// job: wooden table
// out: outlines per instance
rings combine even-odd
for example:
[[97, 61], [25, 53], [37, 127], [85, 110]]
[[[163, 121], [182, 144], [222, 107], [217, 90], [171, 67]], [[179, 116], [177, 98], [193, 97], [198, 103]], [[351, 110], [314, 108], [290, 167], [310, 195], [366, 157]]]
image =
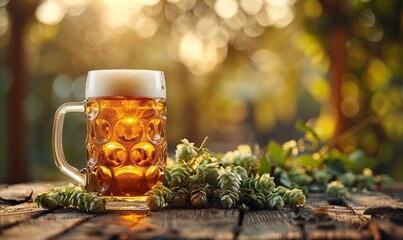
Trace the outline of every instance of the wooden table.
[[[12, 202], [0, 201], [0, 239], [27, 239], [31, 240], [38, 239], [204, 239], [330, 239], [338, 238], [359, 239], [403, 239], [403, 202], [398, 199], [403, 197], [403, 186], [398, 186], [391, 190], [395, 197], [385, 193], [375, 192], [367, 194], [352, 194], [344, 200], [333, 199], [324, 194], [309, 194], [306, 205], [303, 209], [288, 209], [268, 211], [255, 211], [243, 213], [235, 209], [226, 210], [220, 209], [167, 209], [157, 212], [109, 210], [104, 214], [87, 214], [72, 210], [59, 209], [51, 211], [38, 208], [32, 201], [22, 199]], [[28, 183], [13, 185], [0, 185], [0, 189], [15, 192], [33, 191], [38, 192], [47, 191], [54, 186], [49, 183]]]

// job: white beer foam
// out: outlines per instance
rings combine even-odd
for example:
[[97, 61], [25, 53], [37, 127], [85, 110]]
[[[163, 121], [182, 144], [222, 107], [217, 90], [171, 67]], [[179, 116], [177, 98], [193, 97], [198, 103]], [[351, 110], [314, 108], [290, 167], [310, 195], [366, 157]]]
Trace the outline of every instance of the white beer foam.
[[148, 70], [140, 70], [118, 69], [111, 69], [109, 70], [97, 70], [89, 71], [87, 77], [85, 93], [85, 98], [104, 97], [116, 96], [135, 97], [162, 98], [166, 98], [166, 90], [164, 74], [162, 71]]

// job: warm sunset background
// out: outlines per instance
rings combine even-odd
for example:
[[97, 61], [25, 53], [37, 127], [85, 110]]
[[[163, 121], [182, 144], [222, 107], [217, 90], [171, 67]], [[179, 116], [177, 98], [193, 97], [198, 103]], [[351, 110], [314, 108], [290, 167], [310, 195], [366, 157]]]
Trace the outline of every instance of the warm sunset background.
[[[183, 136], [199, 144], [208, 135], [208, 147], [221, 152], [231, 150], [241, 143], [258, 143], [263, 147], [272, 139], [282, 142], [300, 137], [301, 133], [294, 129], [294, 123], [299, 119], [314, 123], [324, 143], [373, 115], [379, 120], [366, 125], [339, 143], [338, 148], [347, 153], [360, 147], [380, 161], [374, 172], [388, 173], [399, 180], [403, 180], [403, 65], [403, 1], [395, 0], [154, 0], [0, 0], [0, 182], [18, 182], [32, 180], [49, 180], [66, 179], [53, 163], [51, 137], [54, 111], [65, 101], [83, 101], [86, 74], [89, 70], [113, 68], [153, 69], [164, 70], [168, 88], [168, 123], [167, 130], [170, 155], [174, 153], [175, 146]], [[85, 123], [83, 114], [69, 114], [65, 122], [64, 143], [67, 160], [78, 168], [85, 166]]]

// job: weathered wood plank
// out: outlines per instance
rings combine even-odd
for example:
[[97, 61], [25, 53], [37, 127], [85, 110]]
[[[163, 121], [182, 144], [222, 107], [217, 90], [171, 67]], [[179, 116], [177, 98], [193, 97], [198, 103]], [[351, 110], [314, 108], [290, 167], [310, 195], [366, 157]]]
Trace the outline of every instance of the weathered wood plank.
[[304, 238], [311, 239], [337, 239], [341, 238], [352, 239], [365, 239], [371, 236], [370, 230], [366, 229], [366, 225], [369, 221], [369, 217], [365, 217], [361, 215], [357, 215], [352, 209], [348, 208], [342, 200], [333, 198], [326, 194], [321, 194], [310, 194], [307, 196], [307, 200], [305, 208], [301, 210], [296, 220], [298, 220], [298, 224], [302, 227], [304, 234]]
[[29, 189], [25, 187], [7, 187], [0, 189], [0, 200], [2, 200], [8, 202], [16, 202], [16, 203], [20, 202], [24, 202], [30, 199], [33, 192], [32, 189]]
[[148, 239], [152, 238], [173, 239], [233, 239], [238, 228], [239, 210], [203, 209], [167, 209], [159, 212], [142, 212], [138, 213], [134, 211], [112, 211], [107, 214], [99, 215], [64, 234], [57, 239]]
[[247, 239], [300, 239], [303, 237], [303, 233], [293, 220], [295, 216], [294, 212], [289, 209], [285, 210], [275, 210], [253, 211], [245, 213], [239, 237], [240, 240]]
[[[22, 203], [18, 205], [10, 205], [10, 202], [0, 205], [0, 229], [3, 229], [17, 223], [46, 213], [46, 211], [42, 209], [37, 207], [34, 203], [28, 202]], [[12, 191], [12, 189], [27, 190], [34, 192], [41, 192], [48, 191], [53, 188], [52, 184], [40, 182], [35, 183], [17, 184], [7, 186], [8, 189]]]
[[33, 216], [29, 219], [4, 230], [0, 234], [0, 239], [4, 239], [23, 240], [27, 239], [34, 240], [42, 240], [51, 238], [60, 235], [74, 226], [90, 218], [94, 217], [94, 215], [82, 213], [76, 211], [66, 210], [57, 210], [44, 215], [37, 217]]
[[377, 231], [382, 232], [378, 234], [381, 236], [385, 236], [385, 238], [392, 239], [403, 239], [403, 228], [402, 224], [397, 224], [393, 222], [388, 219], [375, 219], [371, 221], [370, 226], [375, 226], [373, 227], [377, 229], [374, 231]]
[[324, 205], [314, 209], [312, 213], [307, 215], [312, 217], [310, 219], [306, 219], [301, 223], [304, 227], [304, 231], [307, 239], [341, 239], [339, 238], [348, 239], [366, 239], [371, 237], [371, 234], [365, 227], [368, 221], [368, 219], [356, 214], [354, 211], [344, 206]]
[[10, 205], [3, 207], [5, 208], [0, 209], [0, 230], [15, 224], [22, 221], [27, 220], [36, 216], [41, 215], [46, 213], [46, 210], [39, 208], [35, 204], [31, 202], [26, 202], [28, 203], [24, 203], [17, 205]]
[[45, 182], [31, 182], [27, 183], [15, 184], [7, 186], [7, 188], [13, 190], [13, 189], [20, 190], [24, 189], [29, 190], [30, 190], [34, 193], [38, 193], [50, 191], [55, 185], [53, 183]]
[[305, 207], [313, 208], [322, 206], [327, 205], [329, 204], [327, 195], [322, 193], [312, 193], [308, 195], [307, 196], [306, 203]]
[[[302, 238], [304, 234], [301, 228], [303, 221], [298, 220], [296, 215], [293, 210], [289, 209], [273, 211], [267, 211], [249, 212], [245, 214], [239, 238], [242, 239], [297, 239]], [[306, 207], [307, 211], [304, 211], [310, 216], [303, 216], [302, 219], [310, 217], [315, 209], [322, 206], [326, 206], [329, 204], [327, 200], [327, 195], [314, 193], [307, 196]]]
[[382, 209], [387, 213], [391, 211], [402, 212], [403, 210], [403, 202], [399, 201], [399, 199], [394, 198], [384, 193], [378, 192], [371, 192], [367, 193], [360, 193], [350, 194], [344, 201], [348, 207], [354, 210], [357, 214], [362, 215], [369, 209], [374, 212], [382, 213]]

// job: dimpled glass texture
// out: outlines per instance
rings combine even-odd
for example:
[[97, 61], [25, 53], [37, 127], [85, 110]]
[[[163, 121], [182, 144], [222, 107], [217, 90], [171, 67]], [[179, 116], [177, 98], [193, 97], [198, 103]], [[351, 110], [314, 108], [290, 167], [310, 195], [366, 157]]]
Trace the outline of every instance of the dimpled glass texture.
[[86, 144], [87, 154], [88, 190], [98, 192], [105, 196], [128, 198], [143, 196], [156, 182], [164, 180], [164, 172], [167, 153], [167, 147], [165, 135], [166, 117], [166, 106], [165, 99], [115, 97], [105, 98], [91, 98], [86, 100], [87, 139]]

